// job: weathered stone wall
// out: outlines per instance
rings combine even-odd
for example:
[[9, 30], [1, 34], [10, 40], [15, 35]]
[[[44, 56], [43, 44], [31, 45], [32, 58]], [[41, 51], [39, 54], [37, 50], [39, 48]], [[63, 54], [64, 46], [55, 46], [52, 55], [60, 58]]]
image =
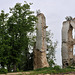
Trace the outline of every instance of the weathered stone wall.
[[45, 16], [41, 13], [37, 15], [38, 21], [36, 25], [37, 30], [36, 43], [34, 49], [34, 69], [46, 67], [49, 67], [49, 65], [46, 58], [46, 51], [47, 47], [46, 42], [46, 25]]
[[73, 39], [72, 33], [73, 27], [75, 30], [75, 19], [74, 19], [67, 21], [63, 22], [62, 33], [62, 63], [63, 67], [69, 66], [73, 64], [74, 60], [75, 60], [73, 54], [73, 46], [75, 43], [75, 39]]
[[38, 21], [36, 25], [37, 31], [36, 44], [36, 49], [41, 50], [39, 51], [43, 51], [47, 49], [46, 42], [46, 24], [45, 17], [41, 12], [38, 16], [37, 14]]

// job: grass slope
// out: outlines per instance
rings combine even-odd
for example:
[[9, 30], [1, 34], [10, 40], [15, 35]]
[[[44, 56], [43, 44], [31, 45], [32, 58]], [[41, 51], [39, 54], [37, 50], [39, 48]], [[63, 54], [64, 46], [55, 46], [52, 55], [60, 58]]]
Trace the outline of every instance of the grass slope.
[[[48, 67], [37, 69], [32, 71], [20, 72], [12, 72], [12, 75], [32, 75], [45, 74], [61, 74], [64, 73], [62, 74], [69, 73], [74, 73], [75, 75], [75, 68], [73, 67], [69, 67], [62, 69], [58, 66], [53, 66], [55, 67]], [[4, 75], [11, 75], [11, 73], [7, 73]], [[0, 75], [1, 75], [1, 74], [0, 73]]]
[[58, 66], [54, 66], [56, 67], [51, 68], [53, 67], [49, 67], [47, 68], [48, 67], [42, 68], [35, 70], [28, 75], [31, 75], [44, 74], [57, 74], [64, 73], [68, 73], [75, 72], [75, 68], [71, 67], [68, 67], [64, 69], [62, 69]]

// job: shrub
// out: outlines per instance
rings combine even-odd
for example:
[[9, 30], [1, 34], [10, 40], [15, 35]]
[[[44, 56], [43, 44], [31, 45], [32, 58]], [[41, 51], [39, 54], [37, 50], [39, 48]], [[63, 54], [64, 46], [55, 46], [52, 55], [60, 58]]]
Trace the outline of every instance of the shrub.
[[57, 70], [61, 70], [61, 67], [59, 66], [54, 66], [54, 69]]
[[66, 68], [71, 69], [75, 69], [75, 67], [69, 66]]
[[50, 67], [56, 66], [55, 65], [55, 64], [54, 60], [51, 59], [49, 62]]
[[1, 75], [3, 73], [7, 73], [9, 71], [7, 69], [1, 68], [0, 71]]

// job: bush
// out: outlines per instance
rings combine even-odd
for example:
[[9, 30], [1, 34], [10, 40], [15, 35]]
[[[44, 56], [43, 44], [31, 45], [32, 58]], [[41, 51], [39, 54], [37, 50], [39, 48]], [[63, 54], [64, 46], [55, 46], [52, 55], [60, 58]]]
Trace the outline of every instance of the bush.
[[57, 70], [61, 70], [61, 67], [59, 66], [54, 66], [54, 69]]
[[40, 71], [50, 69], [47, 67], [43, 67], [45, 68], [40, 68], [33, 71]]
[[1, 75], [3, 73], [7, 73], [9, 71], [7, 69], [1, 68], [0, 71]]
[[19, 72], [19, 68], [17, 68], [17, 72]]
[[50, 67], [53, 67], [55, 64], [54, 60], [51, 59], [49, 62]]
[[75, 67], [69, 66], [66, 68], [71, 69], [75, 69]]

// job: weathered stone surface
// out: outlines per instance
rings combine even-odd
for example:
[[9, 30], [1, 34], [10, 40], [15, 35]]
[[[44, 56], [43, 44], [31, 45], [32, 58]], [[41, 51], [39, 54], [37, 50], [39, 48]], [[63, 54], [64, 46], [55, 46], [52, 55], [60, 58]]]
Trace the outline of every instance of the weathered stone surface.
[[75, 45], [75, 39], [73, 39], [72, 32], [73, 29], [75, 29], [75, 19], [74, 19], [67, 21], [63, 22], [62, 33], [62, 61], [63, 67], [65, 67], [69, 66], [73, 64], [75, 59], [73, 55], [73, 45]]
[[38, 50], [34, 50], [34, 69], [42, 68], [45, 67], [49, 67], [46, 57], [46, 52], [44, 51], [42, 52]]
[[41, 51], [46, 51], [47, 47], [46, 42], [46, 24], [45, 17], [41, 12], [38, 16], [37, 14], [38, 21], [36, 25], [37, 31], [36, 44], [36, 49], [40, 50]]
[[47, 26], [46, 25], [45, 16], [41, 13], [37, 15], [38, 21], [36, 25], [37, 29], [37, 33], [36, 42], [34, 49], [34, 53], [33, 51], [34, 55], [34, 63], [33, 66], [34, 64], [34, 69], [42, 68], [45, 67], [49, 67], [49, 65], [46, 58], [46, 52], [47, 48], [46, 41], [46, 28]]
[[73, 57], [75, 63], [75, 54]]

